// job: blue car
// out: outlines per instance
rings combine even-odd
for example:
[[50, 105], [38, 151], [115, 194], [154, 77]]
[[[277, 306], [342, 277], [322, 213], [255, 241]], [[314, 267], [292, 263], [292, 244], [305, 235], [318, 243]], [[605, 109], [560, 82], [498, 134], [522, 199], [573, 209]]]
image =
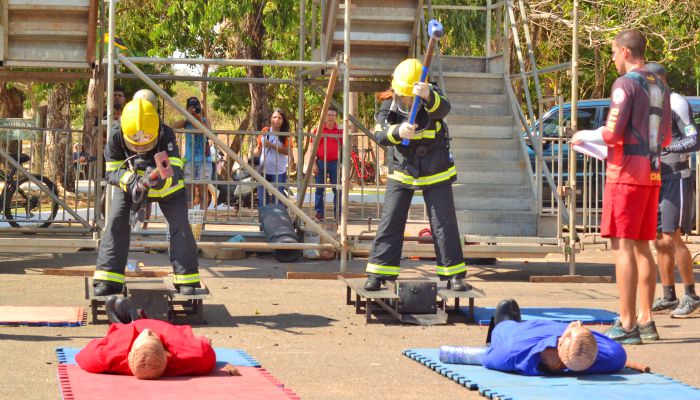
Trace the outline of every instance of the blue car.
[[[542, 132], [544, 139], [542, 157], [555, 178], [558, 169], [557, 160], [559, 145], [555, 142], [547, 141], [547, 138], [558, 138], [559, 106], [555, 106], [546, 112], [542, 119]], [[588, 129], [593, 130], [603, 126], [606, 122], [610, 106], [610, 99], [600, 99], [596, 100], [582, 100], [578, 102], [578, 130]], [[577, 194], [580, 205], [584, 176], [583, 172], [584, 162], [583, 155], [577, 153]], [[700, 126], [700, 97], [691, 97], [685, 96], [690, 104], [693, 111], [693, 115], [696, 125]], [[565, 183], [568, 178], [568, 154], [569, 148], [568, 143], [563, 143], [561, 151], [564, 162], [562, 175]], [[602, 166], [596, 171], [589, 165], [588, 177], [602, 183], [605, 171]], [[563, 103], [563, 126], [570, 127], [571, 119], [571, 103]], [[543, 177], [543, 198], [545, 206], [550, 203], [551, 193], [549, 187]], [[530, 144], [528, 152], [533, 171], [535, 167], [535, 152]], [[535, 125], [535, 132], [539, 132], [539, 120]], [[695, 167], [695, 152], [690, 166]], [[602, 191], [599, 191], [599, 200], [602, 200]]]

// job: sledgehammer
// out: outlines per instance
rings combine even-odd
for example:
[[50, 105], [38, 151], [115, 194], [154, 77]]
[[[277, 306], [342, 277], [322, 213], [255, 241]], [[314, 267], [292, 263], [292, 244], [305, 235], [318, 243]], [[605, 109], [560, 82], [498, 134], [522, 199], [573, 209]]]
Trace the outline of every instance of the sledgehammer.
[[[424, 83], [427, 79], [432, 58], [437, 43], [444, 34], [443, 26], [436, 20], [434, 19], [428, 22], [428, 33], [430, 37], [424, 57], [423, 61], [420, 81]], [[419, 96], [415, 96], [413, 102], [409, 119], [409, 124], [414, 124], [417, 114], [421, 99]], [[402, 139], [402, 146], [408, 146], [410, 142], [408, 139]]]
[[173, 172], [172, 167], [170, 163], [168, 154], [165, 150], [154, 154], [154, 160], [156, 164], [156, 168], [153, 170], [148, 178], [151, 180], [154, 180], [160, 177], [162, 179], [166, 179], [173, 176]]

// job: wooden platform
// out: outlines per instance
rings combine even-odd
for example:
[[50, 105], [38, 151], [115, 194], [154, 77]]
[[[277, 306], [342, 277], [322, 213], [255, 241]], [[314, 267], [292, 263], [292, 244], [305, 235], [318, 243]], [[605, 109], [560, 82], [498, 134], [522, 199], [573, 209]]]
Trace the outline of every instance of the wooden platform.
[[[480, 289], [474, 288], [468, 291], [455, 291], [446, 289], [444, 285], [438, 287], [438, 308], [436, 314], [406, 314], [397, 312], [396, 302], [401, 298], [395, 292], [390, 289], [394, 286], [383, 287], [378, 291], [368, 291], [363, 288], [367, 278], [346, 278], [339, 276], [338, 278], [346, 284], [346, 304], [355, 306], [356, 313], [361, 315], [363, 305], [367, 324], [371, 321], [372, 312], [380, 309], [373, 307], [375, 303], [382, 309], [397, 318], [400, 322], [405, 323], [417, 324], [426, 326], [447, 323], [447, 303], [450, 298], [455, 299], [455, 312], [459, 307], [459, 300], [463, 298], [469, 298], [469, 322], [474, 322], [474, 299], [486, 297], [485, 293]], [[352, 292], [356, 293], [353, 301]]]
[[[167, 313], [167, 320], [176, 323], [181, 322], [191, 324], [201, 324], [205, 323], [203, 311], [203, 300], [212, 298], [211, 294], [203, 282], [199, 282], [202, 287], [195, 289], [195, 294], [190, 296], [180, 294], [169, 277], [161, 279], [133, 280], [127, 280], [124, 285], [124, 291], [119, 295], [126, 296], [130, 289], [130, 284], [134, 290], [147, 291], [151, 291], [156, 294], [165, 293], [167, 297], [168, 308]], [[106, 321], [100, 319], [101, 316], [107, 316], [104, 308], [105, 302], [110, 296], [95, 296], [93, 293], [92, 277], [85, 277], [85, 299], [90, 301], [90, 305], [92, 317], [92, 323], [95, 324]]]

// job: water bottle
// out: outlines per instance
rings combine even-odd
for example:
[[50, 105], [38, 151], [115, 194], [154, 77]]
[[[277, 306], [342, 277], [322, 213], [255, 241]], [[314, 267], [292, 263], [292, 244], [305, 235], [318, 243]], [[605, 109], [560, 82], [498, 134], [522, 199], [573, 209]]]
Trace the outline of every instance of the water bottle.
[[455, 364], [478, 365], [482, 365], [482, 360], [488, 348], [484, 347], [449, 346], [440, 346], [440, 361], [444, 363]]

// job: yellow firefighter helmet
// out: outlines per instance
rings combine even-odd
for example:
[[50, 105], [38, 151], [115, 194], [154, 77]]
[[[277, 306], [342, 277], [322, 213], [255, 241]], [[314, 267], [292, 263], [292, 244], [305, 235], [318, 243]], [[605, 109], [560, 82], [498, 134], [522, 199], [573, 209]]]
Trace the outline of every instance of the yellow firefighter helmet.
[[391, 84], [392, 88], [397, 95], [404, 96], [413, 96], [412, 92], [414, 84], [420, 80], [422, 69], [422, 64], [416, 59], [411, 58], [403, 61], [395, 68]]
[[138, 153], [144, 153], [149, 151], [154, 148], [157, 142], [160, 122], [155, 106], [150, 102], [142, 98], [136, 98], [126, 104], [122, 112], [121, 119], [121, 127], [126, 146], [131, 150]]

